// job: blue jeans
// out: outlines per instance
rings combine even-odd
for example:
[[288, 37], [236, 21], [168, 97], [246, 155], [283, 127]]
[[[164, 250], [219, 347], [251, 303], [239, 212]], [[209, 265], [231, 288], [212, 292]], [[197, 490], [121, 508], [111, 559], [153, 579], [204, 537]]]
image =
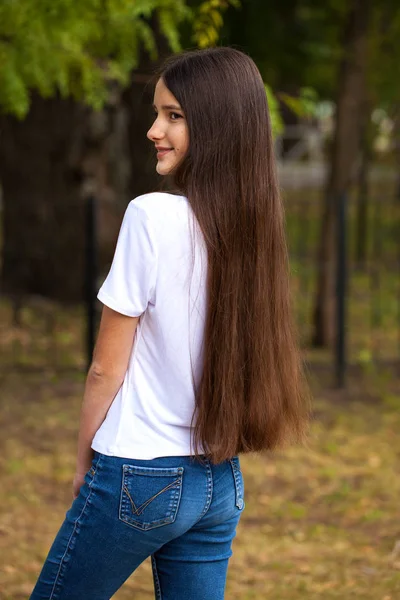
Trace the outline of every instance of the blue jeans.
[[96, 452], [79, 495], [74, 501], [52, 546], [30, 600], [109, 600], [132, 573], [147, 557], [151, 556], [156, 600], [223, 600], [232, 542], [244, 504], [244, 487], [238, 456], [216, 466], [203, 458], [203, 464], [191, 457], [164, 457], [151, 460], [136, 460], [106, 456]]

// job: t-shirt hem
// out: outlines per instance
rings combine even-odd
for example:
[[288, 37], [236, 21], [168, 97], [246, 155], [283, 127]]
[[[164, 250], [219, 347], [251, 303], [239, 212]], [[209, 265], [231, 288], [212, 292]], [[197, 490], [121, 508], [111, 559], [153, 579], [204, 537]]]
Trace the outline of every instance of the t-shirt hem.
[[109, 296], [103, 291], [100, 289], [97, 295], [97, 297], [103, 304], [107, 306], [113, 310], [122, 314], [126, 316], [133, 317], [137, 317], [141, 315], [145, 311], [133, 311], [121, 306], [117, 301]]
[[169, 448], [164, 451], [161, 450], [154, 453], [149, 454], [140, 449], [119, 447], [110, 448], [97, 443], [92, 443], [92, 449], [97, 452], [104, 455], [135, 460], [149, 460], [169, 456], [193, 456], [194, 454], [186, 447]]

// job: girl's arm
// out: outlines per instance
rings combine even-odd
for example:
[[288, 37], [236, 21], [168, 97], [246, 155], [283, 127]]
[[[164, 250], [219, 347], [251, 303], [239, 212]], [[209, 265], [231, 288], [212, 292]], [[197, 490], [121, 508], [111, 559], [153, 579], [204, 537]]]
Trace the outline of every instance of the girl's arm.
[[137, 324], [140, 317], [131, 317], [123, 315], [104, 305], [97, 340], [92, 362], [87, 376], [81, 413], [76, 470], [73, 486], [74, 498], [78, 495], [85, 473], [89, 470], [93, 456], [91, 444], [95, 434], [104, 420], [110, 406], [123, 382], [131, 353]]

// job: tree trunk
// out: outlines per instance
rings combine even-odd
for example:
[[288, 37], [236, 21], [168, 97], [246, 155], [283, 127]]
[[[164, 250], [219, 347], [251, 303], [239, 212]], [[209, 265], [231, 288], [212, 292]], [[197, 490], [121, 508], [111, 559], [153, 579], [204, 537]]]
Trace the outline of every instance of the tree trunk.
[[44, 100], [34, 93], [30, 112], [23, 122], [11, 116], [2, 116], [0, 122], [0, 176], [3, 192], [3, 230], [4, 234], [2, 283], [4, 291], [15, 294], [29, 293], [57, 299], [72, 300], [82, 293], [83, 283], [83, 247], [84, 241], [83, 218], [83, 203], [77, 192], [79, 188], [79, 173], [75, 170], [74, 158], [85, 113], [84, 108], [71, 100], [54, 99]]
[[[394, 148], [394, 156], [396, 164], [399, 165], [400, 163], [400, 109], [397, 110], [393, 118], [394, 126], [393, 130]], [[398, 169], [397, 176], [396, 186], [395, 193], [395, 197], [400, 203], [400, 172]]]
[[108, 264], [113, 252], [123, 210], [123, 201], [119, 207], [116, 197], [127, 197], [126, 159], [123, 155], [126, 144], [126, 131], [119, 123], [119, 97], [118, 92], [102, 111], [96, 112], [73, 101], [56, 98], [46, 100], [34, 94], [30, 111], [23, 122], [9, 116], [0, 117], [0, 179], [3, 190], [4, 217], [3, 222], [4, 237], [2, 282], [4, 291], [15, 296], [36, 295], [69, 303], [82, 301], [84, 293], [85, 227], [85, 203], [89, 188], [98, 201], [98, 235], [101, 264]]
[[364, 269], [367, 253], [368, 231], [368, 223], [369, 193], [368, 174], [372, 156], [372, 152], [370, 136], [370, 113], [366, 105], [363, 117], [362, 129], [360, 138], [361, 150], [360, 163], [358, 175], [356, 226], [356, 237], [355, 258], [358, 269]]
[[359, 144], [359, 121], [360, 109], [366, 89], [365, 73], [366, 69], [367, 51], [368, 8], [365, 0], [352, 0], [347, 17], [343, 43], [344, 53], [339, 72], [334, 137], [331, 151], [330, 170], [326, 185], [319, 250], [317, 258], [318, 276], [314, 312], [314, 321], [313, 346], [332, 346], [335, 338], [335, 320], [334, 316], [335, 300], [336, 247], [337, 221], [337, 204], [339, 196], [348, 191], [357, 163]]

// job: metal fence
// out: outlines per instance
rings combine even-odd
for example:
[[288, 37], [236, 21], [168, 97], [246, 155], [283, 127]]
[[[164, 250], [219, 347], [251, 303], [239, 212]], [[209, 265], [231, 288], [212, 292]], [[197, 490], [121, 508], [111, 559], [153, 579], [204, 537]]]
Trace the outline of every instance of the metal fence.
[[310, 341], [313, 336], [313, 312], [315, 300], [317, 277], [316, 259], [318, 251], [324, 180], [326, 175], [324, 164], [299, 164], [287, 163], [281, 166], [281, 181], [285, 203], [296, 312], [301, 341], [312, 361], [329, 365], [335, 374], [337, 383], [343, 382], [346, 365], [357, 366], [367, 370], [372, 367], [388, 366], [398, 376], [400, 372], [400, 204], [395, 173], [392, 169], [375, 166], [369, 172], [368, 192], [355, 186], [347, 196], [337, 199], [339, 225], [336, 240], [337, 279], [336, 284], [337, 341], [331, 349], [320, 351], [310, 349]]
[[[372, 366], [388, 365], [393, 367], [396, 374], [400, 374], [400, 205], [394, 172], [376, 167], [370, 171], [369, 197], [362, 198], [356, 189], [347, 197], [343, 207], [338, 256], [342, 265], [338, 280], [338, 332], [336, 345], [333, 349], [312, 350], [310, 346], [313, 324], [312, 318], [317, 276], [316, 262], [321, 214], [322, 187], [325, 175], [324, 163], [291, 163], [280, 164], [280, 176], [286, 213], [296, 317], [302, 346], [309, 363], [322, 365], [336, 375], [336, 381], [343, 384], [346, 367], [354, 364], [366, 369]], [[87, 206], [86, 302], [83, 306], [66, 307], [41, 298], [28, 297], [16, 299], [0, 295], [0, 368], [3, 372], [13, 370], [85, 371], [94, 341], [100, 306], [94, 298], [100, 281], [97, 273], [96, 248], [95, 204], [92, 198]]]

